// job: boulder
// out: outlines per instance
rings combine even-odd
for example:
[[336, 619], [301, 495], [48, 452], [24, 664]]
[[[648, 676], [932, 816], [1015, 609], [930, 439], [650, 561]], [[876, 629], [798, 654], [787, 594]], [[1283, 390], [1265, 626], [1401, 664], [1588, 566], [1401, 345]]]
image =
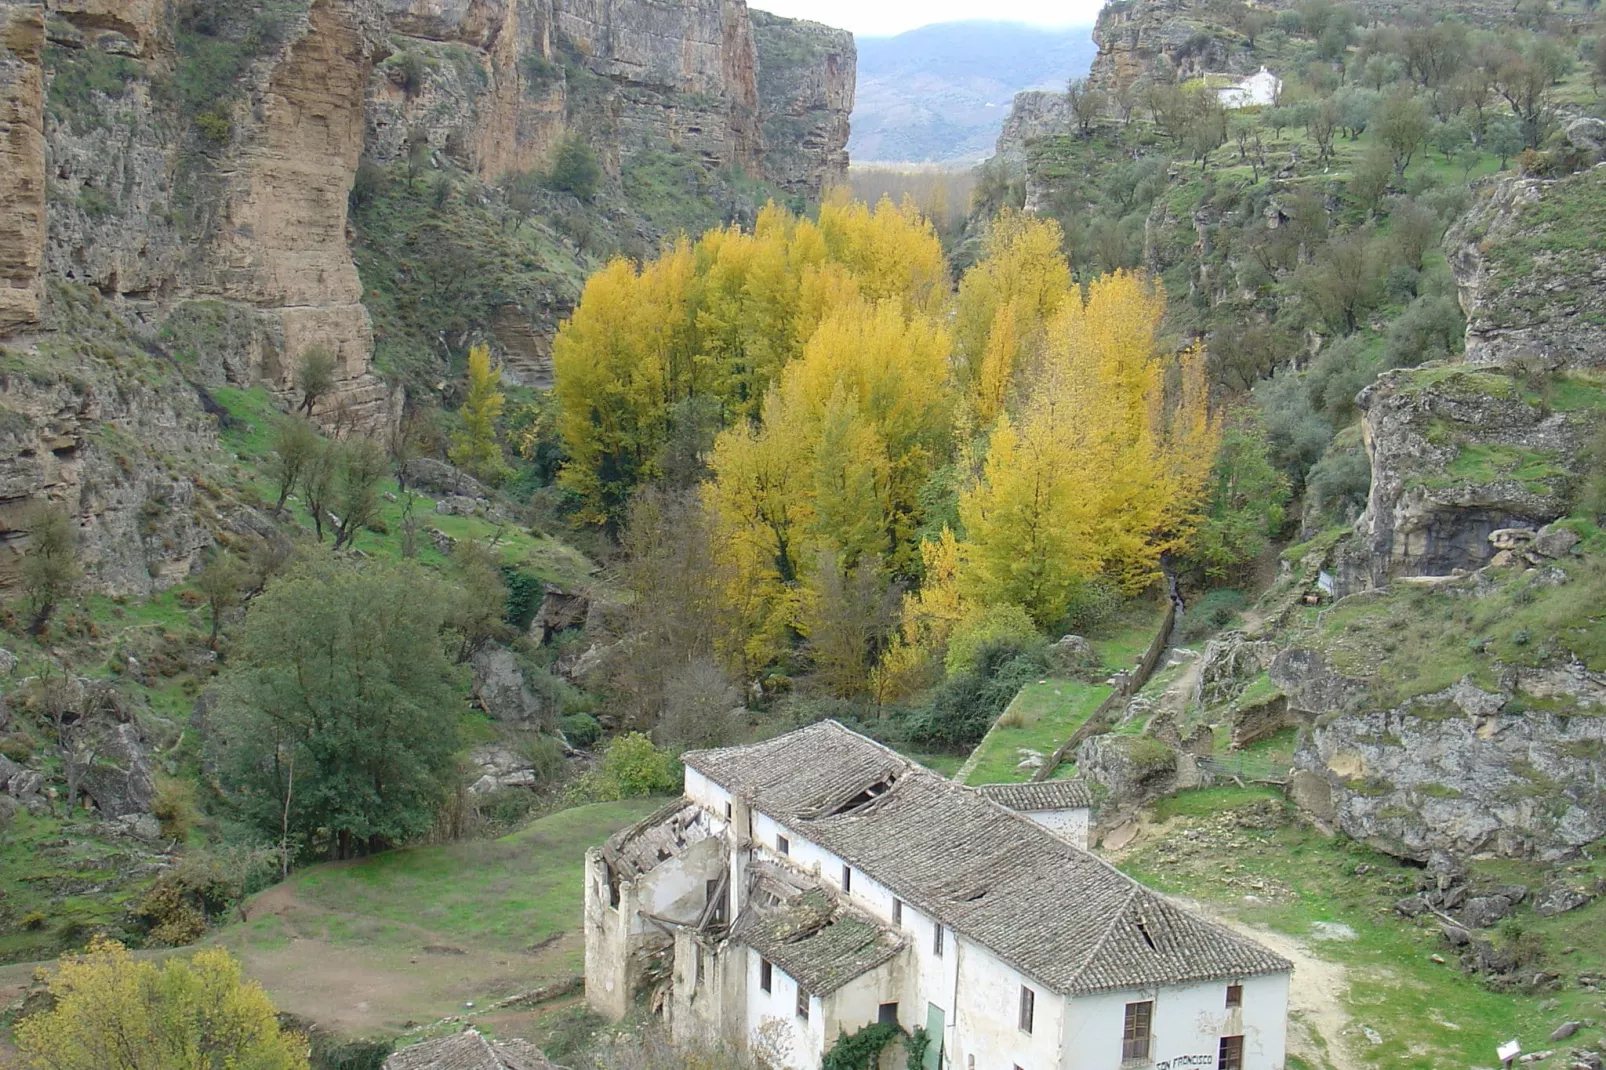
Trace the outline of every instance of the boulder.
[[1466, 900], [1461, 909], [1461, 919], [1469, 926], [1475, 928], [1487, 928], [1510, 916], [1514, 910], [1515, 904], [1504, 896], [1492, 895], [1472, 897]]
[[23, 767], [3, 755], [0, 755], [0, 792], [5, 792], [13, 776], [23, 771]]
[[153, 767], [135, 726], [131, 724], [118, 724], [111, 727], [99, 751], [98, 759], [85, 774], [81, 789], [93, 800], [103, 819], [114, 819], [129, 815], [149, 813], [153, 807], [156, 790]]
[[439, 515], [465, 517], [474, 516], [483, 511], [485, 507], [480, 500], [464, 496], [450, 495], [436, 502], [435, 512]]
[[1550, 917], [1569, 912], [1587, 904], [1593, 897], [1586, 893], [1559, 882], [1547, 886], [1535, 897], [1534, 912], [1542, 917]]
[[1280, 649], [1276, 643], [1249, 640], [1240, 632], [1230, 632], [1208, 642], [1202, 654], [1198, 686], [1193, 698], [1202, 708], [1209, 709], [1233, 700], [1262, 672], [1268, 669]]
[[591, 608], [591, 596], [582, 592], [567, 592], [554, 584], [545, 584], [542, 602], [531, 624], [530, 631], [531, 638], [543, 644], [549, 642], [556, 633], [586, 625]]
[[500, 646], [490, 646], [476, 653], [471, 660], [474, 694], [482, 709], [494, 720], [516, 724], [525, 724], [541, 720], [546, 710], [546, 704], [527, 685], [524, 673], [512, 651]]
[[18, 660], [15, 654], [8, 650], [0, 648], [0, 675], [12, 675], [16, 670], [18, 666]]
[[1606, 148], [1606, 121], [1595, 117], [1581, 116], [1570, 121], [1564, 128], [1564, 137], [1576, 150], [1598, 157]]
[[1059, 671], [1068, 672], [1093, 668], [1100, 664], [1100, 659], [1091, 644], [1083, 637], [1076, 635], [1066, 635], [1051, 645], [1046, 652], [1052, 666]]
[[1285, 787], [1285, 795], [1300, 811], [1321, 825], [1330, 826], [1336, 815], [1334, 807], [1332, 786], [1326, 777], [1310, 770], [1300, 769], [1292, 773]]
[[1501, 528], [1491, 532], [1488, 537], [1490, 543], [1496, 550], [1518, 550], [1525, 547], [1535, 540], [1536, 534], [1535, 530], [1524, 528]]
[[130, 836], [148, 842], [156, 842], [162, 838], [161, 823], [153, 813], [138, 813], [136, 814], [126, 814], [111, 823], [117, 833]]
[[408, 485], [430, 495], [440, 497], [458, 496], [472, 499], [487, 498], [490, 492], [478, 480], [452, 465], [433, 458], [418, 458], [409, 462], [404, 469]]
[[1581, 540], [1581, 536], [1570, 528], [1548, 525], [1536, 536], [1528, 549], [1532, 552], [1551, 558], [1559, 558], [1570, 553]]

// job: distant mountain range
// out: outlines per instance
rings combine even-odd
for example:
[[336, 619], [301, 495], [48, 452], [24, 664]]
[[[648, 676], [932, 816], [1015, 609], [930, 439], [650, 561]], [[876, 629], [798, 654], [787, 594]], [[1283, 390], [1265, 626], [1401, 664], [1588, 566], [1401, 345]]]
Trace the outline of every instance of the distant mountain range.
[[1089, 26], [1052, 30], [1009, 22], [970, 21], [935, 24], [888, 38], [858, 39], [858, 85], [849, 149], [853, 162], [946, 163], [975, 162], [989, 156], [1016, 92], [1036, 88], [1062, 88], [1070, 78], [1086, 75], [1096, 50]]

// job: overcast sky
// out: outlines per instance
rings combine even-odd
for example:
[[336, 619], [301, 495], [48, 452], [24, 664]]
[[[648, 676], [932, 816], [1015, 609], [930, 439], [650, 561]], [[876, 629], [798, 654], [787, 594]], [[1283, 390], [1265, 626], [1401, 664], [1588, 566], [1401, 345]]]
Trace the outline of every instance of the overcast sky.
[[892, 35], [933, 23], [962, 20], [987, 19], [1024, 22], [1055, 27], [1087, 25], [1092, 23], [1102, 2], [1098, 0], [749, 0], [749, 6], [780, 15], [810, 19], [853, 31], [856, 35], [877, 36]]

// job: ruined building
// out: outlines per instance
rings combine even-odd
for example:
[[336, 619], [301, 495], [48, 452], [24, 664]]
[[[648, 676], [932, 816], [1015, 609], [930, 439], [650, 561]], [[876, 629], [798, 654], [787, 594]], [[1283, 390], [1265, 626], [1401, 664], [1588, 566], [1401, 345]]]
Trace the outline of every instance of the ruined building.
[[816, 1068], [838, 1037], [879, 1021], [928, 1030], [927, 1066], [987, 1070], [1099, 1070], [1138, 1066], [1281, 1070], [1290, 963], [1248, 939], [1198, 918], [1042, 825], [836, 724], [824, 722], [760, 744], [686, 754], [685, 797], [589, 853], [586, 870], [586, 991], [592, 1008], [617, 1020], [640, 998], [668, 1020], [676, 1039], [752, 1044], [791, 1068]]

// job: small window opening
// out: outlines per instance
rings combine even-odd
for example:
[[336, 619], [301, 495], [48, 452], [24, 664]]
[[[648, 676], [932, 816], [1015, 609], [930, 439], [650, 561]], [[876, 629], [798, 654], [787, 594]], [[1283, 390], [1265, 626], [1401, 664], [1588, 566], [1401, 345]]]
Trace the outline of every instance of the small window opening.
[[894, 899], [892, 907], [892, 923], [894, 927], [901, 927], [903, 923], [903, 902], [899, 899]]
[[842, 891], [845, 893], [851, 892], [852, 882], [852, 870], [850, 866], [844, 865], [842, 868]]
[[810, 1019], [810, 994], [800, 983], [797, 988], [796, 1014], [798, 1018], [806, 1022]]
[[773, 986], [773, 967], [772, 963], [765, 959], [761, 959], [760, 968], [760, 988], [766, 993], [771, 993]]
[[1230, 1008], [1240, 1008], [1243, 1004], [1243, 987], [1240, 983], [1227, 986], [1225, 1007]]
[[898, 1025], [898, 1015], [899, 1005], [896, 1001], [888, 1003], [881, 1003], [878, 1008], [878, 1015], [877, 1020], [878, 1024]]
[[942, 958], [944, 951], [944, 930], [940, 923], [934, 926], [933, 945], [933, 953], [935, 957]]
[[1033, 1032], [1035, 1009], [1035, 992], [1030, 988], [1023, 985], [1020, 989], [1019, 1012], [1019, 1029], [1029, 1035]]
[[733, 806], [731, 802], [727, 801], [724, 805], [725, 817], [728, 823], [733, 817]]
[[777, 835], [776, 845], [778, 853], [784, 856], [789, 856], [790, 847], [789, 838], [783, 835]]

